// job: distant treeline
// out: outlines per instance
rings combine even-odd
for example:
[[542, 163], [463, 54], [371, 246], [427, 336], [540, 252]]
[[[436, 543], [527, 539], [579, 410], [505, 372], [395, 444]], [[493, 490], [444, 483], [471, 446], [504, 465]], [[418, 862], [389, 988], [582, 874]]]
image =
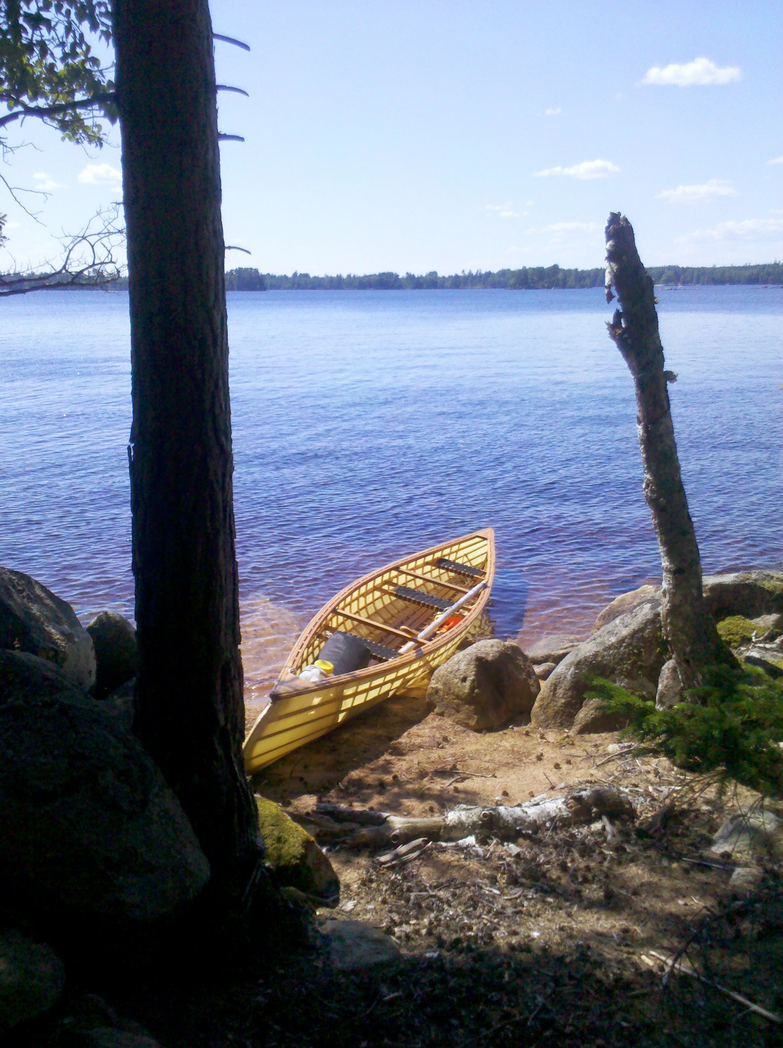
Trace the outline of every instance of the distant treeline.
[[[226, 273], [227, 290], [238, 291], [283, 290], [337, 290], [466, 289], [490, 288], [501, 289], [568, 289], [604, 286], [604, 269], [562, 269], [558, 264], [547, 267], [530, 267], [495, 271], [472, 271], [446, 276], [433, 271], [421, 276], [409, 273], [402, 276], [393, 272], [362, 275], [311, 276], [307, 273], [294, 272], [291, 276], [264, 274], [253, 268], [237, 268]], [[763, 265], [696, 267], [666, 266], [647, 269], [656, 284], [673, 285], [783, 285], [783, 264], [776, 262]]]

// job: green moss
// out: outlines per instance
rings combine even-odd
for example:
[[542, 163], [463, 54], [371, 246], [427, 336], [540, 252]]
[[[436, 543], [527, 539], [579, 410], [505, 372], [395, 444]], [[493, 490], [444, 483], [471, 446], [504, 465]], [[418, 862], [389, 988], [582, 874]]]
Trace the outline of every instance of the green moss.
[[256, 803], [261, 834], [265, 845], [267, 862], [274, 869], [278, 882], [283, 886], [295, 888], [303, 893], [326, 899], [339, 896], [339, 881], [329, 861], [309, 834], [289, 817], [277, 804], [267, 799], [256, 796]]
[[267, 853], [267, 859], [275, 868], [294, 866], [303, 860], [307, 842], [313, 842], [313, 838], [300, 826], [291, 819], [276, 803], [261, 797], [256, 797], [260, 829]]
[[732, 649], [749, 642], [753, 639], [753, 635], [759, 633], [759, 627], [751, 620], [743, 616], [736, 615], [727, 617], [717, 625], [718, 633], [726, 645]]

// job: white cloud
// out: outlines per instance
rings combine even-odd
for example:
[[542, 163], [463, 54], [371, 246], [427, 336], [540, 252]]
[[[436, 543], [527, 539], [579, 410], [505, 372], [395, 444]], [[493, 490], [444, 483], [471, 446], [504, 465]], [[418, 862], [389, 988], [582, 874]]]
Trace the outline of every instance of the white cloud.
[[663, 191], [656, 195], [656, 199], [664, 199], [671, 203], [693, 203], [712, 200], [722, 197], [727, 197], [739, 195], [727, 180], [711, 179], [700, 185], [681, 185], [673, 189]]
[[766, 241], [783, 241], [783, 218], [765, 218], [763, 219], [750, 219], [742, 221], [730, 221], [718, 224], [714, 229], [696, 231], [690, 234], [674, 239], [683, 243], [705, 241], [735, 241], [739, 242]]
[[550, 107], [545, 112], [545, 116], [549, 117], [550, 116], [554, 116], [559, 114], [563, 111], [561, 107]]
[[699, 57], [688, 63], [682, 64], [671, 63], [665, 67], [654, 66], [649, 69], [640, 83], [647, 84], [684, 87], [698, 85], [720, 85], [743, 79], [740, 67], [719, 67], [705, 57]]
[[558, 166], [533, 173], [534, 177], [565, 176], [583, 180], [589, 180], [609, 177], [620, 172], [619, 167], [606, 160], [597, 159], [592, 161], [585, 161], [567, 168]]
[[47, 173], [41, 172], [32, 174], [35, 181], [35, 189], [44, 192], [50, 192], [59, 188], [64, 188], [63, 186], [57, 183]]
[[120, 188], [122, 179], [121, 172], [115, 168], [106, 163], [100, 164], [89, 164], [78, 174], [78, 181], [83, 184], [101, 186], [106, 186], [116, 189]]
[[571, 222], [563, 221], [542, 227], [542, 231], [560, 234], [579, 231], [590, 232], [596, 231], [599, 227], [597, 223], [593, 222], [584, 223], [571, 221]]
[[507, 203], [503, 205], [486, 205], [486, 210], [497, 215], [498, 218], [505, 219], [515, 219], [527, 216], [527, 212], [520, 213], [513, 210], [512, 211], [510, 203]]
[[771, 165], [783, 165], [783, 156], [777, 158], [769, 160], [767, 163]]

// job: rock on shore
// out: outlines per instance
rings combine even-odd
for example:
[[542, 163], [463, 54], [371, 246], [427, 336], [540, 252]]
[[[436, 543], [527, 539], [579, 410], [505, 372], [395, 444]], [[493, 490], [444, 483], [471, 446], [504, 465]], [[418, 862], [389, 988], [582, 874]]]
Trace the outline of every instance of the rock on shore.
[[427, 703], [429, 708], [474, 731], [479, 731], [502, 727], [519, 714], [529, 713], [539, 692], [540, 685], [531, 662], [516, 643], [497, 640], [483, 640], [455, 655], [435, 671], [427, 692]]
[[96, 675], [96, 662], [92, 639], [80, 623], [71, 606], [30, 576], [18, 571], [0, 567], [0, 648], [34, 655], [56, 665], [86, 691], [94, 686]]
[[0, 650], [0, 809], [3, 814], [3, 845], [0, 851], [0, 876], [9, 894], [24, 910], [92, 922], [108, 919], [119, 923], [144, 924], [165, 916], [199, 893], [209, 879], [209, 866], [182, 808], [150, 757], [131, 733], [119, 730], [112, 715], [48, 663], [33, 656]]
[[[669, 664], [669, 654], [661, 623], [661, 592], [659, 588], [646, 585], [614, 599], [598, 616], [591, 636], [566, 654], [544, 682], [531, 714], [532, 722], [541, 727], [569, 728], [578, 732], [615, 730], [623, 725], [616, 718], [605, 713], [599, 700], [584, 700], [589, 687], [586, 678], [592, 675], [606, 678], [641, 696], [655, 699], [662, 672], [667, 666], [660, 701], [670, 704], [679, 700], [677, 669]], [[738, 573], [706, 576], [704, 580], [704, 597], [717, 624], [731, 616], [740, 616], [773, 626], [783, 611], [783, 572], [757, 569]], [[541, 640], [536, 646], [536, 658], [558, 648], [559, 638]]]

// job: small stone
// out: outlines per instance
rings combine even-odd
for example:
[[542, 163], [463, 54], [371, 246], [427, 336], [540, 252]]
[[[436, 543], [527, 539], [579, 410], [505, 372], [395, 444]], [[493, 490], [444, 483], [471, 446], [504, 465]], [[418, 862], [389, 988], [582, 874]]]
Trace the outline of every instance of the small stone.
[[401, 959], [401, 952], [395, 943], [381, 930], [358, 921], [329, 920], [324, 923], [322, 930], [327, 945], [332, 966], [337, 971], [361, 971], [381, 966], [398, 964]]
[[93, 694], [99, 701], [136, 676], [137, 664], [137, 649], [136, 630], [128, 620], [116, 612], [103, 611], [86, 628], [93, 642], [97, 667], [97, 672]]
[[738, 894], [748, 894], [754, 891], [759, 884], [762, 878], [762, 870], [754, 866], [747, 866], [743, 867], [737, 867], [733, 872], [729, 882], [729, 887]]
[[783, 821], [770, 810], [752, 809], [731, 816], [722, 824], [712, 841], [711, 850], [718, 854], [737, 854], [771, 851], [783, 856]]
[[556, 662], [546, 662], [542, 663], [534, 664], [534, 671], [539, 680], [542, 681], [546, 680], [556, 668]]

